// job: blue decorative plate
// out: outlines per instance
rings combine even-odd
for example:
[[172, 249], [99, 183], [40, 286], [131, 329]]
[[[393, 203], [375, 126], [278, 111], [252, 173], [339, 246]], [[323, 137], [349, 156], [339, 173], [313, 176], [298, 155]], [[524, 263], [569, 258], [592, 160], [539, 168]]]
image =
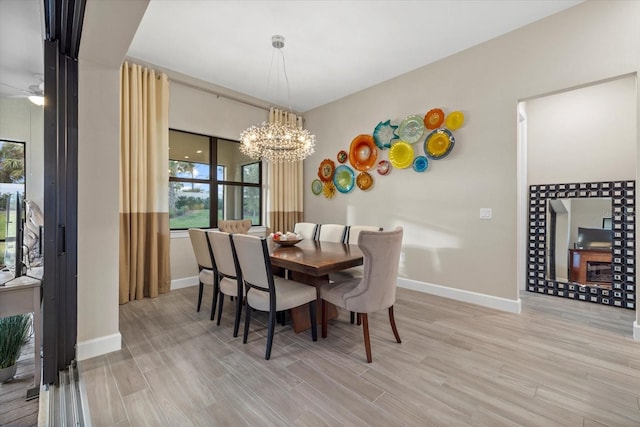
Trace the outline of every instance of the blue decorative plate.
[[338, 191], [342, 193], [349, 193], [353, 189], [355, 182], [355, 175], [353, 170], [349, 167], [345, 165], [341, 165], [336, 168], [334, 173], [333, 180], [335, 186]]
[[428, 167], [428, 159], [424, 156], [417, 156], [413, 161], [413, 169], [417, 172], [424, 172]]
[[323, 185], [321, 181], [317, 179], [315, 179], [312, 181], [311, 188], [314, 195], [319, 195], [321, 192], [322, 194]]
[[374, 131], [373, 134], [374, 141], [378, 148], [385, 150], [384, 149], [390, 148], [393, 141], [398, 140], [398, 137], [395, 132], [398, 126], [390, 124], [390, 119], [385, 122], [379, 122]]

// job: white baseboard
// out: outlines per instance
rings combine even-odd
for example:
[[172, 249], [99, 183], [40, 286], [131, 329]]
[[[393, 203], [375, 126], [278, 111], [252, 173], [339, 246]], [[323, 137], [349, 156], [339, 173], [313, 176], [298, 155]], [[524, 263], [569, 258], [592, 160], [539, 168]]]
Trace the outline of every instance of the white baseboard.
[[121, 348], [121, 335], [118, 331], [118, 333], [85, 341], [78, 342], [76, 348], [76, 357], [78, 361], [85, 360], [93, 357], [120, 350]]
[[199, 281], [198, 276], [194, 276], [190, 277], [172, 280], [171, 283], [170, 289], [173, 290], [189, 287], [199, 285]]
[[640, 342], [640, 325], [636, 319], [633, 324], [633, 336], [634, 340], [639, 340]]
[[474, 304], [490, 308], [513, 313], [521, 313], [521, 299], [512, 300], [469, 291], [463, 290], [402, 278], [398, 278], [398, 286], [404, 288], [418, 291], [455, 300]]

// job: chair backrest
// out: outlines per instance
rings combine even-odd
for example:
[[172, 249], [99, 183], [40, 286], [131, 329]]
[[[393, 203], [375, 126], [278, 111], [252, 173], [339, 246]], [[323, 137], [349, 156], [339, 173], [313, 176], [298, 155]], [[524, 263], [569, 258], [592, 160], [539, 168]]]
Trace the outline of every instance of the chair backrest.
[[233, 255], [230, 237], [229, 233], [217, 231], [207, 231], [207, 235], [209, 239], [213, 256], [218, 272], [224, 276], [233, 279], [237, 278], [236, 266]]
[[344, 242], [347, 227], [345, 225], [335, 224], [321, 224], [318, 231], [317, 236], [317, 240], [321, 241], [341, 243]]
[[359, 237], [361, 231], [382, 231], [383, 229], [382, 227], [372, 226], [365, 226], [357, 225], [355, 226], [349, 226], [347, 232], [347, 237], [345, 240], [346, 243], [351, 244], [357, 244]]
[[351, 291], [345, 295], [346, 309], [356, 312], [365, 313], [373, 312], [387, 308], [394, 304], [396, 296], [397, 276], [402, 245], [403, 229], [399, 227], [392, 231], [361, 231], [359, 237], [358, 244], [364, 255], [363, 276], [359, 284]]
[[218, 221], [218, 227], [219, 231], [220, 231], [232, 234], [247, 234], [252, 225], [252, 221], [248, 219], [246, 220], [222, 220]]
[[201, 229], [188, 229], [189, 235], [196, 259], [196, 261], [199, 267], [211, 270], [214, 269], [214, 266], [209, 244], [205, 231]]
[[270, 258], [265, 239], [255, 236], [237, 234], [233, 234], [231, 240], [242, 276], [245, 285], [267, 291], [273, 288], [273, 280], [271, 268]]
[[[316, 239], [316, 234], [318, 225], [314, 223], [303, 222], [299, 222], [294, 225], [293, 232], [299, 234], [303, 239], [312, 240]], [[286, 230], [280, 230], [284, 232]]]

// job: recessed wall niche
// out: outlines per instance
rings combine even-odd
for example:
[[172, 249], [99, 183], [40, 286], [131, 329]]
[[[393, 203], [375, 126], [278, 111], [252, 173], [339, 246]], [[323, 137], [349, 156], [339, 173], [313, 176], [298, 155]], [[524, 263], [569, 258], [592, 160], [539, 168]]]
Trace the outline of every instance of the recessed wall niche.
[[[635, 269], [635, 181], [611, 181], [601, 182], [531, 185], [529, 189], [527, 273], [527, 291], [630, 309], [635, 309], [636, 280]], [[547, 270], [549, 261], [548, 234], [547, 228], [548, 220], [548, 201], [560, 199], [596, 198], [611, 197], [611, 287], [606, 287], [553, 279], [548, 277]]]

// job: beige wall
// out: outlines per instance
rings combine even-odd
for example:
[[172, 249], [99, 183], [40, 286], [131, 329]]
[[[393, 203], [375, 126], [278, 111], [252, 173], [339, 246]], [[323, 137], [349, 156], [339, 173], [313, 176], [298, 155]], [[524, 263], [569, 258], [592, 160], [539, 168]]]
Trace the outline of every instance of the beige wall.
[[626, 77], [527, 101], [526, 106], [528, 184], [543, 184], [624, 180], [636, 179], [636, 155], [638, 139], [637, 130], [637, 102], [636, 79], [635, 74]]
[[44, 155], [43, 134], [44, 127], [43, 118], [43, 108], [32, 103], [26, 98], [0, 98], [0, 138], [25, 142], [26, 177], [26, 198], [35, 201], [40, 208], [44, 211], [43, 192]]
[[[400, 225], [405, 226], [404, 257], [401, 274], [404, 278], [514, 300], [518, 298], [516, 260], [517, 178], [517, 105], [519, 100], [637, 71], [640, 64], [640, 42], [638, 21], [640, 2], [586, 2], [573, 8], [443, 60], [306, 113], [306, 125], [317, 137], [317, 153], [305, 163], [305, 188], [309, 188], [322, 158], [334, 158], [340, 149], [348, 149], [351, 139], [361, 133], [371, 133], [379, 121], [389, 119], [398, 122], [409, 114], [423, 114], [430, 108], [439, 107], [449, 111], [461, 109], [467, 117], [465, 126], [455, 132], [457, 146], [447, 159], [431, 162], [428, 172], [419, 175], [410, 170], [393, 170], [389, 176], [381, 177], [374, 173], [375, 185], [371, 191], [336, 196], [332, 201], [305, 191], [305, 221], [377, 224], [388, 228]], [[493, 220], [479, 220], [479, 210], [483, 207], [493, 208]]]

